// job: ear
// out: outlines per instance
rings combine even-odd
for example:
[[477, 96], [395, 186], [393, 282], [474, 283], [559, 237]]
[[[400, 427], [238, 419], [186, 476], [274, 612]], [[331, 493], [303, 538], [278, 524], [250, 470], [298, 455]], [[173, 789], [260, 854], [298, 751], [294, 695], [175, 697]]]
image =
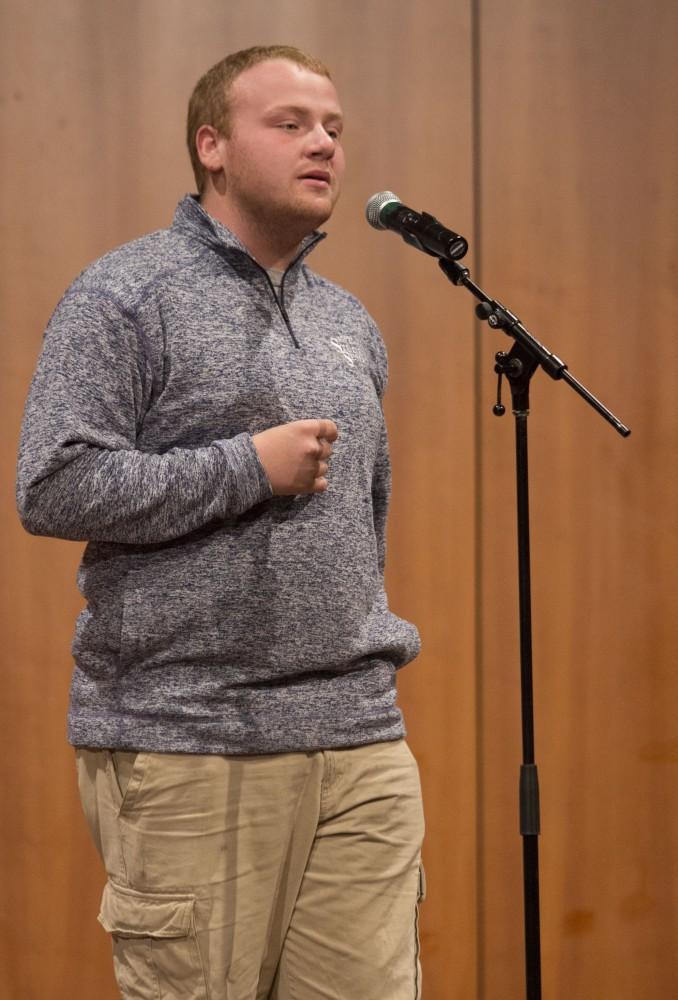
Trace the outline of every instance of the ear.
[[201, 125], [197, 131], [195, 140], [197, 153], [201, 163], [209, 173], [217, 173], [224, 169], [226, 158], [226, 139], [214, 127], [207, 125]]

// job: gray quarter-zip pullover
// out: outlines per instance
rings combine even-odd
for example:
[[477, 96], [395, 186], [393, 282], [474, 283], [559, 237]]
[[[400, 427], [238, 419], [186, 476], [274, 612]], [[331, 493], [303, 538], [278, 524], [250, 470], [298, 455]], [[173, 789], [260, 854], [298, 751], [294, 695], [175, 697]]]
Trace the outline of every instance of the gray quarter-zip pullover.
[[[395, 672], [419, 651], [416, 628], [389, 612], [383, 585], [384, 538], [390, 476], [381, 400], [386, 381], [386, 353], [375, 325], [355, 297], [310, 271], [302, 261], [321, 235], [308, 236], [283, 278], [277, 299], [269, 277], [233, 235], [188, 196], [179, 205], [172, 226], [121, 247], [94, 263], [69, 288], [50, 321], [26, 408], [19, 459], [18, 502], [23, 524], [33, 533], [88, 541], [78, 580], [87, 605], [79, 617], [73, 649], [75, 660], [69, 715], [69, 738], [74, 745], [166, 752], [265, 753], [349, 746], [401, 738], [404, 726], [395, 698]], [[327, 493], [274, 498], [250, 436], [267, 428], [301, 418], [331, 418], [338, 426]]]

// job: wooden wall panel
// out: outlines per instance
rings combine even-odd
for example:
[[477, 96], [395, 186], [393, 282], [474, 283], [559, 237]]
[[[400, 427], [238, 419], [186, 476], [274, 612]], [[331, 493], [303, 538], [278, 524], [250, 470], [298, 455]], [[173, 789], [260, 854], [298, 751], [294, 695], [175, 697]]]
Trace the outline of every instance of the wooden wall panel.
[[179, 0], [65, 0], [27, 5], [5, 0], [1, 12], [0, 93], [2, 265], [0, 269], [4, 370], [0, 376], [7, 417], [0, 453], [4, 489], [2, 495], [4, 576], [0, 598], [3, 629], [2, 774], [8, 805], [1, 829], [3, 874], [0, 993], [9, 1000], [114, 1000], [108, 941], [95, 920], [103, 876], [81, 818], [65, 731], [71, 631], [81, 601], [73, 583], [80, 546], [26, 536], [13, 515], [12, 484], [20, 415], [45, 323], [65, 286], [89, 261], [119, 243], [169, 223], [176, 200], [193, 185], [182, 137], [185, 102], [200, 73], [227, 52], [254, 43], [290, 42], [319, 55], [332, 67], [347, 112], [349, 169], [345, 193], [314, 266], [350, 287], [364, 300], [384, 330], [392, 362], [388, 405], [396, 489], [389, 543], [389, 589], [393, 607], [419, 624], [425, 644], [420, 661], [403, 673], [401, 689], [413, 746], [421, 761], [429, 828], [426, 851], [430, 890], [422, 921], [428, 998], [466, 998], [475, 992], [475, 751], [472, 326], [467, 303], [438, 274], [435, 263], [392, 236], [369, 231], [361, 213], [368, 195], [389, 187], [415, 207], [428, 208], [470, 235], [471, 185], [470, 6], [468, 0], [434, 0], [415, 9], [407, 0], [250, 2], [236, 5], [204, 0], [189, 6]]
[[[670, 0], [633, 3], [437, 0], [415, 7], [404, 0], [195, 3], [73, 0], [27, 6], [8, 0], [1, 6], [0, 83], [2, 265], [0, 273], [4, 367], [0, 377], [7, 418], [1, 450], [4, 576], [0, 588], [6, 697], [2, 701], [2, 775], [6, 791], [0, 991], [12, 1000], [115, 998], [106, 937], [94, 920], [103, 877], [80, 818], [64, 724], [73, 622], [80, 600], [73, 582], [79, 546], [25, 536], [15, 520], [11, 487], [20, 413], [45, 321], [66, 284], [89, 261], [110, 247], [168, 222], [175, 202], [193, 184], [182, 145], [185, 100], [199, 74], [227, 51], [256, 42], [290, 41], [318, 54], [332, 67], [349, 117], [347, 187], [314, 265], [358, 293], [383, 328], [392, 358], [388, 408], [396, 487], [389, 540], [389, 591], [394, 608], [420, 624], [425, 652], [401, 677], [401, 695], [427, 795], [429, 898], [422, 914], [427, 997], [502, 1000], [523, 996], [521, 887], [516, 792], [520, 747], [515, 577], [513, 427], [491, 416], [493, 352], [509, 343], [483, 327], [479, 395], [475, 396], [470, 298], [441, 279], [434, 263], [389, 234], [369, 231], [361, 215], [367, 196], [386, 187], [470, 236], [473, 277], [513, 308], [634, 430], [624, 442], [565, 386], [535, 375], [530, 420], [537, 744], [543, 795], [542, 896], [545, 996], [654, 1000], [676, 994], [675, 771], [678, 758], [675, 716], [678, 631], [672, 606], [678, 556], [674, 514], [678, 496], [673, 386], [676, 361], [678, 154], [674, 117], [678, 15]], [[472, 116], [480, 129], [480, 160], [472, 162]], [[479, 49], [472, 53], [471, 8], [479, 18]], [[471, 94], [472, 58], [478, 59], [480, 90]], [[481, 552], [475, 564], [475, 528], [480, 527]]]
[[[542, 891], [544, 996], [566, 1000], [653, 1000], [677, 995], [676, 855], [678, 807], [675, 794], [678, 631], [674, 605], [678, 559], [675, 388], [678, 254], [675, 220], [678, 213], [677, 135], [676, 130], [678, 7], [667, 1], [606, 3], [484, 0], [480, 8], [482, 285], [509, 305], [634, 431], [624, 442], [567, 388], [538, 373], [532, 384], [531, 471], [537, 757], [542, 781]], [[520, 749], [514, 571], [513, 418], [496, 421], [490, 414], [493, 393], [492, 354], [504, 344], [487, 330], [484, 345], [482, 577], [483, 639], [482, 676], [482, 979], [479, 995], [485, 1000], [524, 996], [520, 867], [516, 790]]]

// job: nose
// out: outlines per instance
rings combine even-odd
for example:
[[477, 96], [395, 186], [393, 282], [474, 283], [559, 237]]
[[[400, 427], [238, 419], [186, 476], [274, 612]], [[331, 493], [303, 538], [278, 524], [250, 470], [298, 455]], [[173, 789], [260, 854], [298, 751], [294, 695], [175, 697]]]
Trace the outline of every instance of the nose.
[[322, 124], [318, 123], [310, 134], [310, 139], [309, 154], [313, 156], [329, 159], [334, 155], [335, 149], [335, 140], [328, 133]]

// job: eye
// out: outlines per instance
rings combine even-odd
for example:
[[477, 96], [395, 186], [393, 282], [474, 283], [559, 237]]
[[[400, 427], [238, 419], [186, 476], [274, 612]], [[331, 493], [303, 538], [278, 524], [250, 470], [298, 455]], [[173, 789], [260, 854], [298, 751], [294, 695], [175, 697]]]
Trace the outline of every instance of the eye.
[[297, 130], [299, 126], [294, 122], [284, 122], [280, 123], [278, 127], [284, 130], [291, 131]]

